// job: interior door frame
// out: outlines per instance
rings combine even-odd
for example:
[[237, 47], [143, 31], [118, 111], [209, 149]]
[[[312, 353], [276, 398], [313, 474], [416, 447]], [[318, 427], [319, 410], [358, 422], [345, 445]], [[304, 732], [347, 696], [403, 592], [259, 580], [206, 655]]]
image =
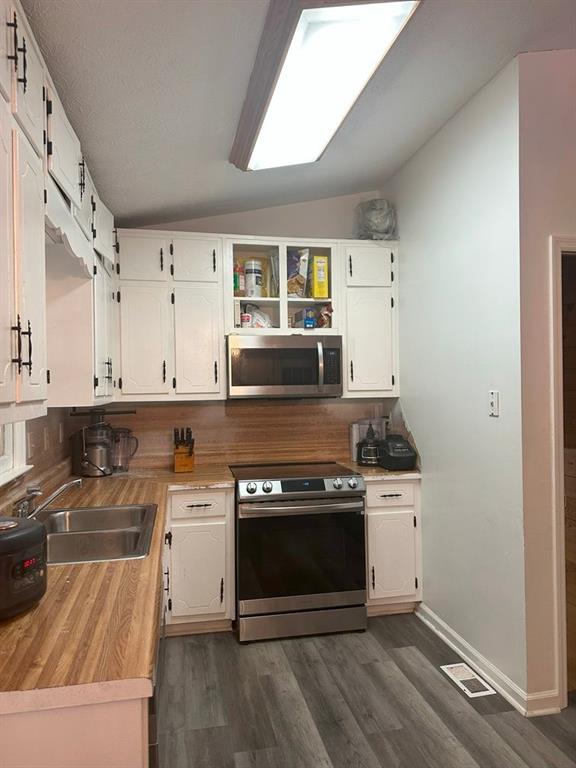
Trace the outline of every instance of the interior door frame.
[[552, 364], [550, 369], [551, 381], [551, 413], [553, 429], [552, 438], [552, 520], [554, 529], [555, 549], [554, 568], [555, 572], [553, 601], [555, 610], [556, 638], [556, 675], [562, 708], [568, 705], [567, 634], [566, 603], [565, 546], [564, 429], [563, 353], [562, 270], [562, 259], [565, 254], [576, 256], [576, 236], [563, 236], [551, 235], [549, 240], [551, 325], [550, 332], [551, 356]]

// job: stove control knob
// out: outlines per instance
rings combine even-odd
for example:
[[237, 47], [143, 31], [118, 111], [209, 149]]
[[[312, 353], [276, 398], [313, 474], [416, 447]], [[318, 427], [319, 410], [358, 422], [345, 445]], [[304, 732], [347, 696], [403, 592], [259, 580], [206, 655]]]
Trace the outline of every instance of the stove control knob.
[[335, 489], [339, 490], [342, 488], [343, 484], [343, 483], [342, 479], [338, 477], [333, 480], [333, 486]]
[[273, 487], [272, 482], [266, 480], [263, 484], [262, 488], [265, 493], [269, 493], [272, 491]]
[[257, 487], [256, 483], [252, 482], [249, 482], [246, 487], [246, 489], [249, 494], [253, 494], [257, 491]]
[[348, 486], [353, 489], [355, 489], [357, 487], [358, 483], [358, 481], [356, 477], [350, 477], [348, 480]]

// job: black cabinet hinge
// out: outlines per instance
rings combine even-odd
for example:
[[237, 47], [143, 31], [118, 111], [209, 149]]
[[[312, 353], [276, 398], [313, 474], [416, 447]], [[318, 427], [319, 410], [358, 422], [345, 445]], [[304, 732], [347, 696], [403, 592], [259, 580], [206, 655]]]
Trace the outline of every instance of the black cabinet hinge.
[[121, 301], [121, 292], [118, 290], [116, 293], [116, 299], [119, 304]]
[[394, 263], [394, 255], [392, 251], [391, 254], [391, 263]]
[[47, 135], [46, 130], [43, 130], [43, 145], [46, 146], [47, 140]]
[[392, 386], [396, 385], [395, 384], [395, 377], [393, 374], [391, 378], [392, 382]]
[[414, 515], [413, 520], [413, 524], [415, 529], [417, 526], [417, 519], [415, 515]]
[[53, 145], [52, 141], [48, 140], [46, 145], [47, 149], [47, 155], [50, 156], [53, 154]]
[[162, 380], [164, 384], [166, 381], [166, 361], [164, 360], [162, 364]]
[[164, 541], [171, 549], [172, 539], [172, 533], [173, 532], [169, 531], [165, 533]]
[[47, 385], [51, 383], [51, 373], [49, 369], [47, 369], [46, 374]]
[[118, 232], [116, 227], [113, 231], [113, 234], [115, 239], [114, 248], [117, 254], [119, 254], [120, 248], [118, 237]]
[[53, 103], [51, 99], [47, 99], [46, 104], [46, 113], [47, 115], [51, 115], [53, 111]]
[[167, 602], [167, 606], [169, 611], [172, 611], [172, 601], [170, 597]]
[[415, 581], [415, 588], [418, 589], [418, 583], [419, 585], [418, 579], [416, 576]]
[[92, 195], [91, 200], [91, 206], [92, 212], [95, 212], [96, 210], [96, 203], [94, 198]]
[[373, 565], [371, 571], [372, 588], [373, 592], [375, 589], [375, 568]]
[[170, 243], [169, 250], [170, 255], [172, 255], [174, 254], [174, 250], [173, 243]]
[[220, 588], [220, 602], [222, 605], [224, 598], [224, 578], [221, 579]]
[[391, 297], [391, 308], [394, 308], [394, 299], [395, 298]]
[[214, 248], [212, 253], [213, 261], [213, 271], [215, 274], [216, 270], [216, 252]]
[[171, 276], [174, 276], [174, 266], [172, 263], [170, 266], [170, 272]]
[[119, 389], [122, 389], [122, 377], [119, 377], [118, 381], [118, 385]]
[[95, 389], [97, 388], [99, 384], [99, 380], [97, 376], [94, 376], [93, 382], [94, 388]]
[[391, 271], [391, 282], [394, 282], [394, 273], [395, 272]]
[[214, 363], [214, 379], [215, 383], [218, 383], [218, 364], [216, 360]]
[[354, 379], [354, 370], [353, 361], [351, 361], [350, 364], [350, 379], [353, 383]]
[[118, 261], [116, 264], [116, 272], [119, 276], [120, 274], [120, 265]]
[[175, 390], [176, 388], [176, 377], [173, 377], [172, 382], [172, 386]]
[[97, 231], [93, 226], [92, 229], [92, 237], [94, 241], [96, 239]]
[[46, 206], [47, 202], [47, 189], [44, 189], [44, 203]]
[[96, 275], [97, 273], [97, 267], [95, 264], [93, 267], [93, 274]]
[[160, 248], [160, 270], [163, 271], [164, 269], [164, 261], [163, 248]]
[[171, 304], [175, 305], [175, 295], [173, 291], [171, 294]]
[[[42, 95], [43, 101], [46, 101], [46, 89], [44, 85], [42, 88]], [[7, 26], [10, 26], [10, 24], [7, 24]]]

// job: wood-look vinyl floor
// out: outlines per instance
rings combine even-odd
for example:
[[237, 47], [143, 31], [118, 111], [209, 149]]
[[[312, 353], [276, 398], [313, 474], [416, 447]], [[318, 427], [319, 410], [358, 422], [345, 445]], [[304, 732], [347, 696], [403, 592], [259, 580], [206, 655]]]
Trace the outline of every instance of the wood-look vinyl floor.
[[459, 657], [413, 615], [371, 618], [367, 632], [239, 645], [231, 632], [168, 639], [160, 704], [159, 737], [162, 768], [576, 768], [576, 697], [561, 715], [526, 720], [498, 695], [470, 700], [439, 671], [438, 665], [459, 661]]

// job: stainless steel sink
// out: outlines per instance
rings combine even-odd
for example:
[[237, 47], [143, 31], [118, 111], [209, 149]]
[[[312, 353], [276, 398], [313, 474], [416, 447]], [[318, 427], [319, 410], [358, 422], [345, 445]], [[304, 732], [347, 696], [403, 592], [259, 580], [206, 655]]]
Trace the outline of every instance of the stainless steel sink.
[[156, 505], [129, 505], [123, 506], [74, 508], [68, 509], [43, 511], [38, 518], [47, 528], [48, 564], [77, 563], [142, 558], [146, 556], [149, 552], [157, 509]]

